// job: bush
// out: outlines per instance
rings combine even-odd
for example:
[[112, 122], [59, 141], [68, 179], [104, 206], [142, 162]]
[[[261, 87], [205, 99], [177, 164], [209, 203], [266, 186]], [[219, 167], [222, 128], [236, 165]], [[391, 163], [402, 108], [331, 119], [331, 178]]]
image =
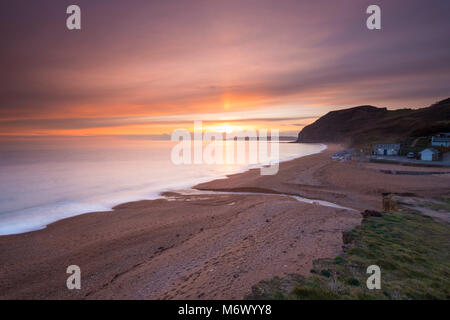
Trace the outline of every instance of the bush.
[[331, 275], [331, 274], [330, 270], [322, 269], [324, 270], [321, 270], [320, 274], [326, 277], [330, 277]]
[[351, 278], [347, 281], [349, 285], [356, 286], [360, 286], [360, 281], [358, 279], [354, 278]]
[[345, 263], [345, 259], [340, 256], [337, 256], [334, 261], [336, 265], [337, 264], [341, 264]]

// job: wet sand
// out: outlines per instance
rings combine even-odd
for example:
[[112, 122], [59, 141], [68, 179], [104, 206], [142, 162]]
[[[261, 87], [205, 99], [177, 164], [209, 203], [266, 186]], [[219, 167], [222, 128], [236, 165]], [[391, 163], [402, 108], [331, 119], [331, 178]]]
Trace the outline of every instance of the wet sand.
[[[330, 155], [339, 150], [340, 146], [331, 145], [322, 153], [282, 163], [276, 176], [261, 176], [259, 170], [253, 170], [196, 186], [200, 190], [252, 192], [256, 194], [204, 194], [182, 195], [171, 192], [166, 199], [148, 200], [122, 204], [110, 211], [85, 214], [56, 222], [41, 230], [23, 234], [0, 237], [0, 299], [242, 299], [259, 280], [291, 273], [308, 274], [314, 259], [335, 256], [340, 252], [342, 245], [342, 232], [359, 224], [362, 216], [357, 212], [366, 209], [381, 210], [381, 192], [412, 193], [421, 197], [450, 196], [450, 175], [405, 176], [384, 174], [377, 171], [377, 165], [352, 161], [342, 162], [330, 159]], [[82, 275], [81, 290], [67, 290], [66, 285], [66, 268], [70, 265], [80, 265]], [[323, 200], [356, 210], [349, 210], [304, 203], [276, 193], [297, 195], [306, 198]]]

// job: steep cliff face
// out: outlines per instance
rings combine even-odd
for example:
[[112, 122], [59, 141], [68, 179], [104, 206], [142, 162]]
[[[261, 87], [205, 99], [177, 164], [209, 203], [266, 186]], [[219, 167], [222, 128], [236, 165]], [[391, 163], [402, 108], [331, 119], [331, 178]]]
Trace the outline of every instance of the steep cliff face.
[[450, 98], [436, 103], [429, 107], [415, 110], [411, 109], [389, 110], [366, 105], [337, 111], [330, 112], [313, 123], [307, 126], [299, 133], [297, 142], [319, 142], [342, 143], [347, 144], [352, 146], [380, 142], [392, 142], [401, 141], [410, 136], [416, 136], [429, 135], [443, 131], [450, 132]]

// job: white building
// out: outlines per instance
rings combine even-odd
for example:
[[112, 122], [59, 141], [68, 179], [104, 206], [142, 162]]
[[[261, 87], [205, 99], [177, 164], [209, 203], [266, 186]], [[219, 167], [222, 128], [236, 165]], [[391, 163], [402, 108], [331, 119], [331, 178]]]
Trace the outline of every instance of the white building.
[[401, 145], [400, 143], [384, 143], [382, 144], [377, 144], [374, 149], [374, 155], [398, 155]]
[[450, 147], [450, 133], [441, 133], [436, 136], [433, 136], [432, 139], [432, 143], [431, 141], [432, 146], [449, 147]]
[[421, 158], [421, 160], [430, 161], [437, 161], [439, 156], [439, 151], [433, 148], [427, 148], [420, 152]]

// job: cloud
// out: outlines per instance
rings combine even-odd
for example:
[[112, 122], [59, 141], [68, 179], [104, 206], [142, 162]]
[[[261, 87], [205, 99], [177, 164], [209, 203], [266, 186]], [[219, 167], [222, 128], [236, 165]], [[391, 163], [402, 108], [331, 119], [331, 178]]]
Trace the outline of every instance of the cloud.
[[[219, 120], [213, 118], [213, 115], [209, 115], [211, 119], [204, 118], [206, 115], [200, 115], [197, 117], [194, 115], [189, 115], [190, 118], [180, 117], [182, 118], [170, 117], [124, 117], [102, 118], [78, 118], [56, 119], [35, 119], [13, 120], [0, 120], [0, 133], [15, 131], [18, 127], [22, 130], [40, 130], [44, 129], [53, 130], [69, 130], [80, 129], [103, 128], [123, 126], [148, 125], [159, 125], [163, 124], [192, 126], [194, 121], [201, 120], [206, 125], [210, 123], [217, 123]], [[254, 122], [276, 122], [290, 120], [307, 119], [311, 117], [295, 117], [293, 118], [280, 117], [276, 118], [253, 118], [225, 119], [220, 121], [229, 123], [238, 122], [250, 124]]]
[[[199, 117], [205, 121], [219, 120], [257, 122], [279, 122], [320, 116], [329, 109], [352, 105], [368, 104], [392, 107], [421, 107], [448, 96], [450, 82], [449, 1], [433, 1], [433, 7], [422, 1], [380, 1], [382, 12], [382, 31], [369, 31], [365, 26], [365, 9], [371, 1], [288, 1], [196, 1], [156, 2], [132, 0], [127, 2], [112, 0], [107, 2], [79, 1], [83, 18], [81, 32], [71, 32], [65, 29], [61, 16], [65, 11], [65, 3], [46, 0], [35, 2], [16, 0], [1, 8], [5, 18], [0, 21], [0, 33], [3, 43], [0, 61], [2, 72], [0, 80], [0, 131], [10, 133], [33, 130], [71, 130], [122, 127], [137, 125], [156, 125], [168, 122], [185, 124]], [[235, 112], [236, 117], [226, 118], [222, 114]]]

